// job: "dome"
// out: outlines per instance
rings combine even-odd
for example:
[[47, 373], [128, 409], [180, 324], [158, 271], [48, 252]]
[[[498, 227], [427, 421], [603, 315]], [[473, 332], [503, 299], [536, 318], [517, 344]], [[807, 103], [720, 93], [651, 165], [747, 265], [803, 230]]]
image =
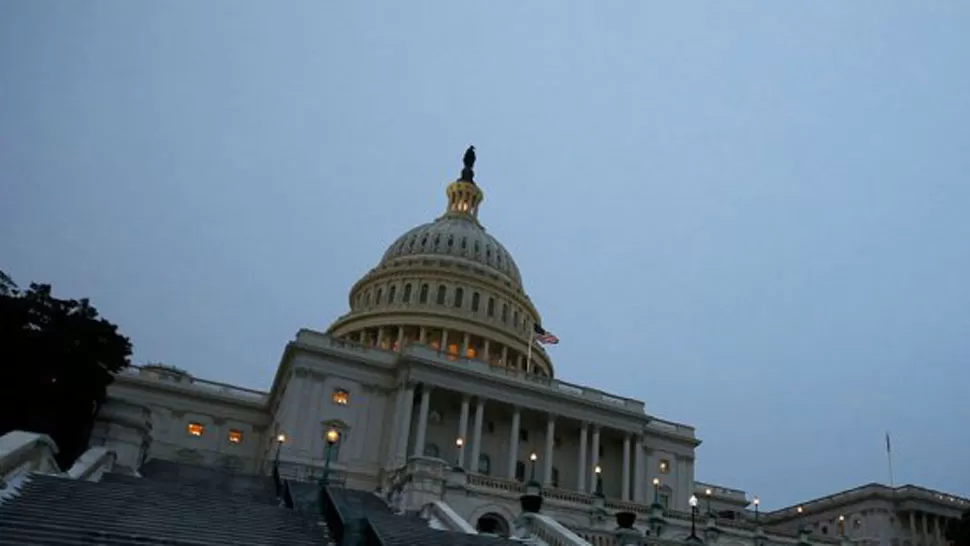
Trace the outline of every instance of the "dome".
[[446, 215], [434, 221], [415, 227], [398, 238], [385, 252], [378, 267], [393, 265], [394, 261], [400, 258], [426, 256], [449, 257], [474, 263], [486, 267], [508, 279], [517, 289], [522, 287], [520, 272], [511, 254], [472, 217]]
[[506, 248], [487, 232], [478, 219], [478, 212], [485, 195], [473, 178], [474, 148], [467, 152], [461, 178], [447, 185], [447, 205], [443, 214], [433, 221], [412, 228], [396, 239], [385, 251], [379, 263], [353, 285], [348, 298], [351, 310], [332, 323], [328, 331], [331, 335], [383, 350], [399, 351], [410, 344], [419, 344], [437, 351], [447, 360], [472, 359], [505, 369], [508, 374], [532, 374], [553, 378], [552, 362], [545, 350], [533, 342], [534, 328], [540, 324], [540, 315], [524, 291], [519, 268]]

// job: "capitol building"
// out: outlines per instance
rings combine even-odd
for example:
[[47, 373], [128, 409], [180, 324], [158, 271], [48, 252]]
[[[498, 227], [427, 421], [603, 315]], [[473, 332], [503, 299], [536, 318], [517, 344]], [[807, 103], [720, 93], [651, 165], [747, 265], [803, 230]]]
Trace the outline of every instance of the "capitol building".
[[857, 543], [886, 546], [943, 546], [945, 526], [970, 508], [968, 499], [911, 485], [893, 487], [873, 483], [778, 510], [761, 512], [757, 499], [738, 489], [695, 480], [699, 439], [693, 426], [646, 412], [644, 402], [567, 381], [557, 375], [554, 360], [543, 346], [558, 341], [544, 326], [512, 254], [487, 231], [480, 218], [486, 195], [473, 174], [473, 150], [459, 179], [447, 185], [442, 215], [406, 231], [389, 245], [375, 265], [349, 289], [349, 310], [322, 332], [303, 328], [285, 345], [268, 393], [200, 379], [181, 369], [160, 365], [133, 366], [116, 377], [91, 442], [117, 452], [117, 466], [135, 473], [148, 461], [161, 460], [218, 468], [242, 474], [278, 475], [295, 483], [312, 483], [324, 476], [350, 490], [367, 491], [385, 500], [397, 513], [421, 516], [433, 527], [515, 536], [521, 524], [522, 496], [539, 491], [545, 543], [616, 544], [617, 514], [632, 514], [632, 528], [641, 536], [725, 544]]

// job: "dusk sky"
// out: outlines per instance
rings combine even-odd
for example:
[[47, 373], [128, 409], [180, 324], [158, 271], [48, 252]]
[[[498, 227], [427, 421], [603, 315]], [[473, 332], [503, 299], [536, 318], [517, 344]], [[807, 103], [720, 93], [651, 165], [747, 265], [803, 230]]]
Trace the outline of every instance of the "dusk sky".
[[970, 1], [760, 1], [540, 1], [76, 1], [0, 1], [0, 266], [20, 284], [51, 282], [58, 297], [87, 297], [133, 341], [135, 363], [165, 362], [201, 377], [266, 390], [286, 344], [301, 327], [323, 330], [348, 308], [348, 291], [399, 234], [444, 212], [444, 187], [459, 175], [463, 150], [471, 143], [478, 149], [477, 179], [485, 193], [480, 219], [515, 257], [545, 326], [563, 341], [550, 350], [558, 378], [643, 400], [649, 413], [698, 428], [697, 479], [746, 490], [772, 509], [889, 477], [884, 435], [891, 432], [896, 481], [970, 495]]

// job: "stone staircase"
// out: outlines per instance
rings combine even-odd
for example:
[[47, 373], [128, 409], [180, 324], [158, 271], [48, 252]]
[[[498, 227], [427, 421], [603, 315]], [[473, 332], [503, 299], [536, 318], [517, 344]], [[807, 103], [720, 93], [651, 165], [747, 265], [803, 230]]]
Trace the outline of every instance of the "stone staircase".
[[18, 482], [16, 492], [7, 495], [0, 505], [0, 546], [123, 545], [158, 545], [181, 546], [220, 545], [245, 546], [268, 545], [306, 546], [331, 544], [325, 525], [318, 518], [280, 507], [271, 479], [258, 476], [233, 476], [203, 468], [160, 461], [153, 466], [150, 461], [142, 469], [142, 478], [108, 473], [98, 482], [75, 480], [66, 477], [31, 473]]

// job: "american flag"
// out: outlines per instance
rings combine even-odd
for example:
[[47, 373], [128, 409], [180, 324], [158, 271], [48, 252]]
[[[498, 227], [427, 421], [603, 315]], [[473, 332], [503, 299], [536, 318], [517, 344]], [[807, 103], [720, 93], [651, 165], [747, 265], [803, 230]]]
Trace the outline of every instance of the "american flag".
[[549, 345], [559, 344], [559, 338], [553, 334], [545, 330], [537, 323], [534, 326], [534, 339], [542, 344]]

